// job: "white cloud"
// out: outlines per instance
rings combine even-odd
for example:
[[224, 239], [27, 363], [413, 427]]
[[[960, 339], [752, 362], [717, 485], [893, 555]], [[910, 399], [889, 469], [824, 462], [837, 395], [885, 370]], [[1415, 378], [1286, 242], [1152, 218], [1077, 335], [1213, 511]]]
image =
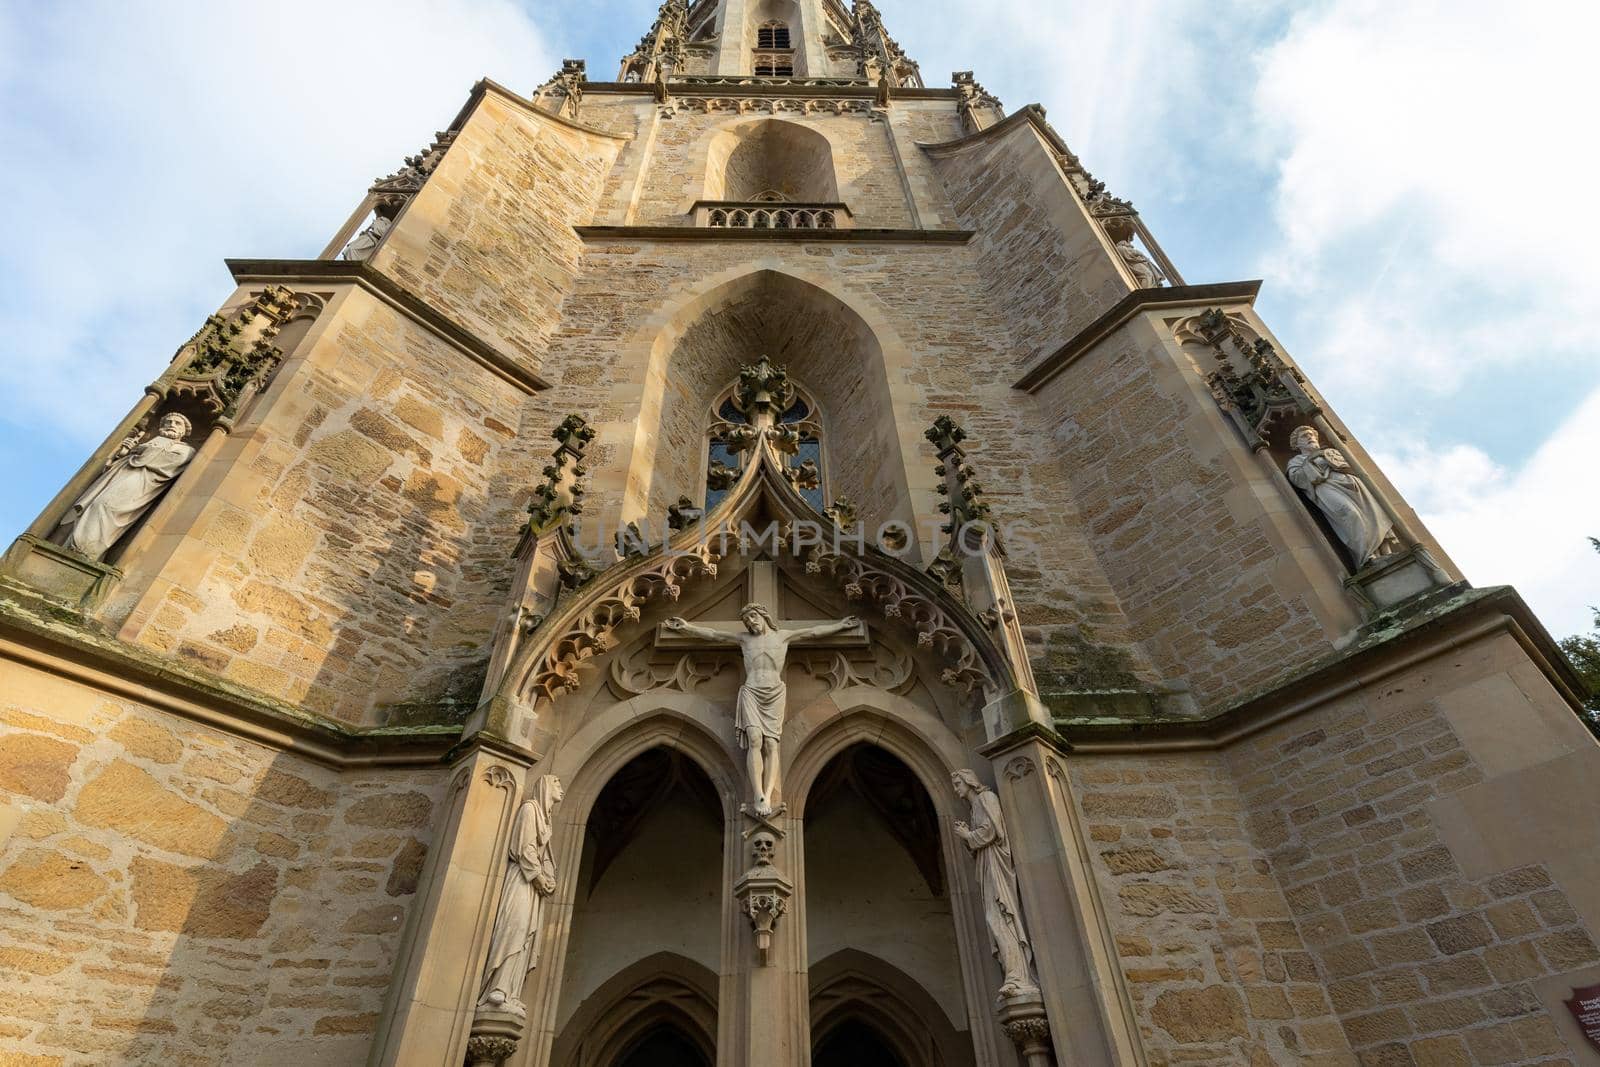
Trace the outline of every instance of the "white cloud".
[[517, 88], [529, 89], [554, 68], [536, 28], [514, 0], [282, 0], [275, 4], [100, 1], [96, 3], [0, 6], [0, 90], [9, 103], [0, 120], [0, 139], [9, 147], [6, 240], [0, 247], [0, 332], [14, 356], [0, 362], [0, 384], [10, 398], [0, 418], [39, 420], [85, 443], [98, 440], [232, 286], [220, 261], [225, 257], [313, 257], [356, 205], [374, 176], [391, 172], [452, 119], [476, 79], [487, 74]]
[[1600, 391], [1595, 391], [1520, 470], [1508, 471], [1477, 449], [1465, 446], [1433, 446], [1413, 441], [1394, 454], [1377, 456], [1377, 461], [1400, 488], [1471, 581], [1484, 585], [1513, 584], [1539, 611], [1542, 619], [1557, 637], [1588, 631], [1592, 617], [1590, 605], [1600, 602], [1600, 556], [1594, 553], [1585, 535], [1600, 536], [1600, 501], [1593, 461], [1593, 427], [1600, 424]]
[[1556, 353], [1575, 360], [1592, 347], [1589, 321], [1600, 302], [1600, 261], [1584, 252], [1600, 240], [1600, 211], [1591, 192], [1600, 148], [1585, 134], [1600, 82], [1589, 44], [1600, 31], [1600, 5], [1546, 0], [1509, 4], [1501, 0], [1337, 0], [1302, 12], [1262, 57], [1253, 101], [1262, 135], [1280, 160], [1274, 212], [1283, 239], [1262, 268], [1275, 285], [1293, 285], [1318, 336], [1315, 353], [1329, 370], [1324, 386], [1453, 392], [1475, 373]]

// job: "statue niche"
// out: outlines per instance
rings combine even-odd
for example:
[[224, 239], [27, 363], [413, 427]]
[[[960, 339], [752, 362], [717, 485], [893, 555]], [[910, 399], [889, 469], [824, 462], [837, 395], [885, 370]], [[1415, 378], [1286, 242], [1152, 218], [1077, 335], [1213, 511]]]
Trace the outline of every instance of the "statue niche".
[[140, 431], [124, 440], [107, 462], [103, 473], [73, 502], [52, 533], [50, 540], [93, 562], [99, 562], [155, 504], [193, 459], [196, 449], [187, 442], [193, 428], [189, 418], [174, 412], [161, 417], [157, 435], [147, 440]]

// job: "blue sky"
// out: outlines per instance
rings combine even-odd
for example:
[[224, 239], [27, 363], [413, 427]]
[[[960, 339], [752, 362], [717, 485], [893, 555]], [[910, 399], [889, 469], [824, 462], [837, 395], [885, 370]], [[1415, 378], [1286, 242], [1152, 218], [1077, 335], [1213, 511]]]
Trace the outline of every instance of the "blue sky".
[[[1036, 101], [1113, 192], [1134, 200], [1190, 282], [1265, 277], [1261, 312], [1477, 584], [1516, 583], [1558, 636], [1586, 628], [1589, 603], [1600, 603], [1600, 564], [1584, 537], [1600, 534], [1600, 494], [1587, 430], [1600, 424], [1600, 352], [1591, 325], [1600, 309], [1600, 202], [1592, 191], [1600, 160], [1589, 112], [1600, 91], [1589, 43], [1600, 37], [1600, 6], [1589, 0], [1099, 0], [880, 0], [888, 25], [935, 85], [968, 68], [1012, 109]], [[223, 257], [314, 257], [372, 181], [421, 147], [454, 114], [479, 75], [528, 92], [569, 56], [588, 58], [592, 77], [609, 77], [655, 14], [651, 0], [339, 0], [279, 0], [268, 10], [241, 0], [79, 0], [72, 5], [0, 0], [0, 143], [7, 147], [7, 194], [0, 202], [0, 390], [0, 452], [11, 475], [0, 487], [0, 536], [22, 529], [231, 288]]]

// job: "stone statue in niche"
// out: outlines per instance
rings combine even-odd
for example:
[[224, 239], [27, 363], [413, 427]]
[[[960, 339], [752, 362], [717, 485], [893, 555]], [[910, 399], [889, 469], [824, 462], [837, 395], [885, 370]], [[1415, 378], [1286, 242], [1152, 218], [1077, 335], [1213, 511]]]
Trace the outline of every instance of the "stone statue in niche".
[[486, 971], [478, 1003], [479, 1010], [509, 1012], [520, 1017], [526, 1013], [520, 996], [528, 973], [539, 964], [541, 921], [546, 899], [555, 892], [557, 875], [552, 846], [553, 829], [552, 812], [565, 795], [560, 780], [552, 775], [539, 778], [532, 795], [525, 799], [516, 817], [508, 846], [508, 862], [491, 939]]
[[169, 413], [160, 420], [158, 436], [145, 442], [139, 434], [124, 440], [98, 479], [75, 501], [52, 535], [51, 540], [93, 561], [99, 561], [152, 506], [191, 461], [196, 450], [185, 442], [193, 427], [184, 415]]
[[971, 823], [959, 821], [954, 824], [954, 831], [974, 856], [992, 950], [1004, 973], [1000, 994], [1004, 1000], [1036, 992], [1037, 985], [1032, 976], [1032, 951], [1022, 916], [1015, 868], [998, 796], [986, 788], [970, 769], [952, 773], [952, 784], [958, 797], [969, 802]]
[[1129, 237], [1116, 242], [1115, 248], [1138, 282], [1140, 288], [1155, 288], [1161, 285], [1164, 277], [1161, 271], [1151, 259], [1137, 248]]
[[370, 259], [385, 236], [393, 225], [393, 220], [380, 214], [376, 216], [371, 224], [357, 235], [342, 252], [341, 259], [352, 262], [363, 262]]
[[1302, 425], [1290, 436], [1290, 445], [1299, 453], [1287, 464], [1287, 477], [1318, 508], [1350, 553], [1358, 570], [1377, 558], [1394, 554], [1400, 547], [1394, 531], [1393, 521], [1365, 483], [1353, 474], [1340, 450], [1323, 447], [1317, 429]]
[[786, 687], [783, 677], [790, 644], [795, 642], [820, 639], [855, 630], [861, 623], [855, 616], [805, 629], [781, 630], [766, 607], [752, 603], [741, 610], [740, 617], [746, 633], [731, 633], [695, 626], [680, 617], [667, 620], [666, 629], [712, 643], [739, 646], [743, 654], [744, 678], [737, 698], [736, 729], [741, 747], [746, 749], [755, 812], [765, 817], [774, 813], [773, 799], [778, 793], [780, 769], [780, 745], [786, 710]]

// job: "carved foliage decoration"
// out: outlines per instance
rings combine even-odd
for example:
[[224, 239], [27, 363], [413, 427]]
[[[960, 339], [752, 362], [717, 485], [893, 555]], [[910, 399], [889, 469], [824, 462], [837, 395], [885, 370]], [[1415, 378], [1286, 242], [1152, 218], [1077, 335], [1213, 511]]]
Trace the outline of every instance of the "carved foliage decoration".
[[596, 435], [581, 416], [574, 414], [568, 416], [551, 435], [558, 443], [552, 464], [544, 468], [545, 481], [535, 490], [533, 502], [529, 506], [531, 533], [538, 536], [570, 522], [571, 518], [582, 513], [585, 490], [583, 480], [587, 473], [583, 463], [585, 451]]
[[944, 684], [974, 693], [991, 677], [976, 648], [963, 630], [943, 607], [869, 556], [850, 554], [848, 544], [837, 547], [825, 546], [810, 549], [806, 564], [807, 573], [827, 575], [843, 586], [846, 598], [852, 601], [865, 600], [875, 604], [885, 617], [903, 621], [916, 632], [918, 647], [940, 653], [947, 663], [940, 676]]
[[1304, 376], [1284, 359], [1267, 339], [1255, 336], [1244, 321], [1217, 308], [1179, 323], [1173, 332], [1178, 343], [1203, 345], [1211, 351], [1216, 367], [1205, 377], [1215, 399], [1255, 452], [1270, 448], [1270, 434], [1280, 418], [1311, 417], [1321, 414], [1321, 409], [1306, 389]]
[[[790, 548], [792, 526], [799, 520], [815, 521], [817, 515], [785, 476], [786, 460], [764, 434], [732, 492], [703, 522], [641, 560], [625, 562], [598, 576], [599, 586], [547, 621], [528, 649], [529, 662], [520, 670], [514, 696], [519, 700], [553, 702], [581, 688], [593, 660], [617, 649], [619, 629], [641, 621], [646, 605], [679, 599], [686, 583], [717, 577], [719, 560], [731, 550], [753, 550], [740, 526], [758, 507], [769, 507], [782, 537], [775, 547]], [[986, 691], [1005, 692], [1017, 686], [1015, 673], [976, 615], [934, 579], [840, 531], [839, 537], [824, 536], [824, 545], [795, 548], [807, 574], [826, 576], [841, 586], [847, 599], [874, 604], [885, 618], [914, 632], [917, 647], [940, 657], [942, 683], [972, 696]], [[626, 688], [656, 681], [653, 674], [640, 673], [637, 662], [618, 667], [610, 680]], [[695, 671], [673, 675], [692, 685]]]
[[583, 684], [582, 669], [589, 661], [616, 648], [615, 633], [621, 626], [641, 620], [643, 606], [657, 599], [679, 600], [684, 583], [716, 576], [719, 555], [709, 542], [664, 558], [655, 558], [646, 569], [629, 574], [610, 588], [607, 593], [583, 611], [550, 645], [540, 658], [525, 696], [554, 701], [563, 693], [577, 691]]
[[380, 203], [392, 209], [401, 205], [420, 190], [442, 161], [457, 135], [454, 130], [438, 132], [430, 145], [420, 153], [406, 158], [402, 167], [392, 175], [376, 180], [370, 190]]
[[232, 315], [210, 315], [202, 329], [176, 353], [172, 367], [157, 383], [167, 394], [189, 399], [215, 417], [231, 418], [237, 414], [242, 399], [261, 390], [283, 360], [283, 352], [272, 343], [287, 322], [307, 307], [308, 299], [281, 286], [269, 286], [244, 308]]

